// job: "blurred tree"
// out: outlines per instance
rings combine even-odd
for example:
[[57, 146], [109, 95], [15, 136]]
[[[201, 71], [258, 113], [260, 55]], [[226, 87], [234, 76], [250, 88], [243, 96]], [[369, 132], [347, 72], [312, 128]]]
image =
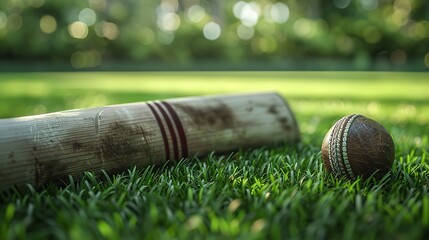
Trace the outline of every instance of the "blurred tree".
[[60, 1], [50, 0], [2, 0], [0, 4], [0, 61], [22, 61], [67, 62], [76, 68], [88, 68], [98, 66], [104, 61], [156, 62], [189, 63], [202, 60], [210, 60], [224, 62], [236, 62], [252, 60], [263, 60], [269, 62], [282, 61], [286, 59], [304, 59], [308, 58], [339, 59], [349, 60], [361, 66], [369, 66], [372, 62], [383, 61], [396, 65], [405, 64], [409, 61], [417, 61], [429, 67], [429, 63], [425, 59], [429, 59], [429, 0], [334, 0], [330, 1], [312, 0], [260, 0], [256, 1], [184, 0], [135, 1], [91, 0]]

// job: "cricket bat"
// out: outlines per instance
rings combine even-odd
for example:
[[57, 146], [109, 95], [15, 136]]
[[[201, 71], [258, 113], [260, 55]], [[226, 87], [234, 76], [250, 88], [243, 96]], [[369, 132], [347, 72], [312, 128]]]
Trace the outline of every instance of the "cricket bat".
[[271, 145], [299, 141], [300, 133], [294, 114], [285, 100], [277, 93], [258, 93], [180, 98], [160, 101], [143, 102], [73, 110], [16, 118], [0, 119], [0, 189], [5, 189], [15, 185], [31, 184], [38, 187], [51, 182], [62, 182], [70, 175], [77, 179], [86, 171], [99, 173], [103, 170], [110, 174], [119, 173], [133, 166], [142, 167], [154, 164], [163, 164], [167, 161], [173, 161], [195, 156], [204, 156], [211, 152], [224, 153], [239, 149]]

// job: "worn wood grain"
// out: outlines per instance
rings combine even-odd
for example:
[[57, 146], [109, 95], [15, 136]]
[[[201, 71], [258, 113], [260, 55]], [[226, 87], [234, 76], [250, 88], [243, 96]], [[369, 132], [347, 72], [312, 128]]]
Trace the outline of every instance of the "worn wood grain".
[[270, 145], [286, 142], [298, 142], [300, 137], [299, 129], [291, 109], [283, 98], [275, 93], [262, 93], [258, 94], [243, 94], [172, 99], [163, 101], [145, 102], [66, 111], [48, 114], [0, 120], [0, 188], [4, 189], [13, 185], [32, 184], [38, 187], [51, 181], [57, 182], [71, 175], [78, 178], [84, 170], [99, 173], [102, 169], [111, 174], [120, 172], [132, 166], [143, 167], [152, 164], [162, 164], [169, 160], [178, 160], [195, 155], [202, 156], [213, 151], [220, 152], [228, 152], [236, 149]]

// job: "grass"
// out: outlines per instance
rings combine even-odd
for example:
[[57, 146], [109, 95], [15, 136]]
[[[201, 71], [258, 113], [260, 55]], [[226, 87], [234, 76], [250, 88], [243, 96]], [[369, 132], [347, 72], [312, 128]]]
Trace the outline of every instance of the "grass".
[[[275, 90], [285, 96], [294, 110], [302, 131], [303, 141], [300, 145], [242, 150], [226, 155], [211, 154], [203, 159], [189, 158], [172, 165], [152, 166], [142, 169], [131, 168], [126, 172], [115, 175], [84, 173], [80, 181], [70, 178], [69, 183], [63, 186], [49, 185], [42, 189], [25, 186], [0, 193], [0, 239], [43, 239], [47, 238], [70, 239], [104, 238], [109, 239], [219, 239], [269, 239], [273, 238], [316, 239], [421, 239], [429, 233], [429, 94], [429, 73], [308, 72], [236, 72], [114, 73], [100, 72], [96, 73], [0, 73], [0, 117], [13, 117], [67, 109], [146, 100], [194, 95], [265, 90]], [[336, 120], [349, 113], [359, 113], [380, 121], [392, 134], [396, 147], [396, 159], [390, 174], [378, 181], [353, 181], [339, 180], [324, 171], [320, 156], [320, 145], [325, 133]]]

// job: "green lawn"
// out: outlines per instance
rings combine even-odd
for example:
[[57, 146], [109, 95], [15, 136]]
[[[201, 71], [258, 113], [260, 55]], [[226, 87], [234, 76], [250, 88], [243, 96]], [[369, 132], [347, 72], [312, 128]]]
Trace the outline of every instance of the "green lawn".
[[[86, 172], [82, 181], [73, 181], [65, 186], [51, 185], [39, 190], [27, 186], [0, 193], [0, 239], [29, 238], [91, 239], [104, 237], [108, 239], [161, 239], [165, 238], [196, 239], [240, 238], [245, 239], [295, 238], [316, 239], [417, 239], [429, 235], [429, 73], [355, 72], [116, 72], [53, 73], [0, 73], [0, 118], [14, 117], [70, 109], [184, 96], [240, 92], [278, 91], [287, 99], [296, 115], [303, 137], [302, 143], [296, 146], [284, 146], [273, 149], [263, 148], [236, 152], [225, 156], [211, 155], [203, 159], [186, 159], [172, 166], [132, 169], [120, 175], [98, 177]], [[359, 113], [381, 122], [391, 133], [396, 145], [396, 159], [391, 173], [382, 180], [374, 182], [336, 180], [324, 171], [320, 155], [320, 146], [325, 133], [338, 118], [351, 113]]]

